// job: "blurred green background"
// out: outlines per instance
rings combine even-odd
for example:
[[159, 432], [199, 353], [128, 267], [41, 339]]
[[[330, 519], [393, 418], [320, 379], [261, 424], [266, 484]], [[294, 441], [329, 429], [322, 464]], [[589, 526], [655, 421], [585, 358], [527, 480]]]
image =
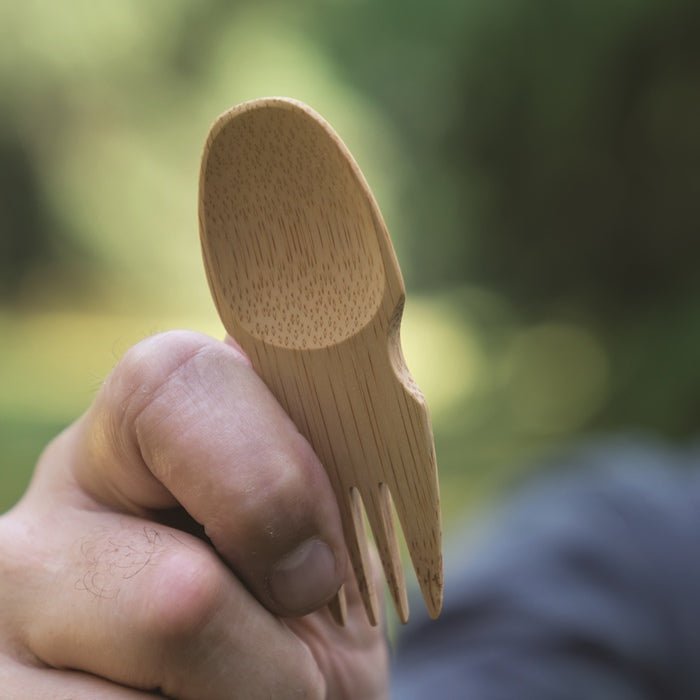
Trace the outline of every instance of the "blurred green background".
[[109, 0], [55, 2], [29, 0], [0, 4], [0, 512], [22, 493], [42, 445], [88, 406], [103, 378], [127, 347], [149, 333], [182, 326], [222, 336], [200, 262], [196, 208], [199, 157], [209, 127], [216, 115], [243, 99], [280, 93], [307, 101], [333, 124], [355, 155], [375, 192], [396, 244], [409, 292], [403, 332], [406, 358], [432, 409], [447, 520], [478, 507], [539, 457], [589, 435], [620, 431], [650, 432], [682, 441], [695, 435], [700, 414], [700, 279], [696, 271], [700, 248], [700, 4], [690, 0], [559, 0], [444, 0], [432, 3], [392, 0], [261, 1]]

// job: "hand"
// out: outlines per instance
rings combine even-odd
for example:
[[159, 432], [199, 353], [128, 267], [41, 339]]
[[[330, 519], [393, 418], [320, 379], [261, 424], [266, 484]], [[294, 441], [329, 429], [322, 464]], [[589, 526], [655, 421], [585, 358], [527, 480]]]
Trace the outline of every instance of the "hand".
[[320, 698], [383, 698], [387, 691], [387, 657], [382, 630], [368, 626], [355, 587], [347, 583], [349, 618], [346, 628], [337, 627], [324, 606], [350, 576], [336, 502], [326, 474], [314, 453], [236, 347], [188, 332], [173, 332], [147, 339], [131, 349], [107, 380], [89, 411], [48, 446], [40, 460], [32, 484], [18, 505], [0, 519], [0, 686], [3, 698], [110, 700], [164, 696], [181, 700]]

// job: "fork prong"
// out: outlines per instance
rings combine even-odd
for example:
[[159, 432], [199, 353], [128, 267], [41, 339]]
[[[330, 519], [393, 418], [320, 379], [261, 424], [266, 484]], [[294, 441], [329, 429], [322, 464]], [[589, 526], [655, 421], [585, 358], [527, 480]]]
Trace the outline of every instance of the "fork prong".
[[339, 626], [344, 627], [347, 621], [347, 602], [344, 584], [340, 588], [335, 596], [328, 605], [329, 610], [334, 620]]
[[367, 535], [364, 524], [363, 507], [361, 496], [357, 488], [353, 487], [349, 491], [348, 503], [341, 505], [341, 516], [344, 508], [348, 508], [352, 531], [350, 536], [346, 536], [346, 542], [357, 582], [360, 595], [370, 623], [373, 627], [378, 624], [379, 617], [378, 612], [379, 608], [373, 579], [371, 575], [371, 569], [368, 546]]
[[425, 503], [421, 518], [416, 518], [414, 501], [406, 483], [392, 489], [396, 509], [420, 588], [430, 616], [435, 620], [441, 611], [443, 598], [443, 585], [441, 539], [441, 523], [440, 514], [436, 499], [431, 503]]
[[401, 561], [399, 545], [394, 523], [390, 490], [385, 483], [380, 483], [377, 488], [369, 489], [366, 493], [364, 501], [368, 518], [383, 567], [387, 583], [393, 599], [398, 616], [402, 623], [407, 623], [409, 611], [404, 573]]

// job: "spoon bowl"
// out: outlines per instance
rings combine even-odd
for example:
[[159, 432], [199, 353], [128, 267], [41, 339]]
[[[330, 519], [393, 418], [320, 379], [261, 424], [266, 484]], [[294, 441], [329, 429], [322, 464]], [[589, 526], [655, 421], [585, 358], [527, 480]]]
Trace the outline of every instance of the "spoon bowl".
[[[203, 212], [206, 221], [207, 249], [219, 249], [230, 244], [231, 231], [235, 231], [236, 255], [225, 258], [227, 270], [214, 270], [219, 279], [230, 278], [235, 289], [218, 307], [249, 333], [267, 343], [287, 348], [310, 349], [333, 345], [358, 332], [372, 319], [382, 300], [385, 284], [384, 270], [377, 238], [374, 234], [371, 207], [353, 185], [355, 174], [335, 142], [327, 138], [321, 124], [284, 102], [261, 109], [254, 104], [240, 110], [234, 118], [221, 122], [209, 140], [217, 146], [209, 151], [203, 183], [208, 205]], [[324, 222], [320, 227], [318, 213], [324, 211]]]

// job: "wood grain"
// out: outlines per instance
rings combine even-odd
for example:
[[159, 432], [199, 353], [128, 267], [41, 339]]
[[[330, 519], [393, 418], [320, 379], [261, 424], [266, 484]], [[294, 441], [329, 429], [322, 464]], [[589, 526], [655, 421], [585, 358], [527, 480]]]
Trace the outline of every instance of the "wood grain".
[[329, 125], [306, 105], [283, 97], [247, 102], [222, 115], [213, 125], [205, 146], [200, 177], [200, 235], [210, 289], [225, 328], [247, 351], [256, 369], [322, 460], [336, 493], [350, 556], [368, 617], [375, 625], [378, 617], [377, 595], [369, 574], [363, 507], [377, 544], [388, 584], [401, 620], [408, 619], [408, 604], [392, 511], [393, 500], [429, 614], [438, 616], [442, 603], [441, 528], [436, 464], [431, 427], [424, 398], [410, 377], [401, 352], [399, 331], [405, 292], [398, 264], [381, 214], [365, 180], [349, 152]]

